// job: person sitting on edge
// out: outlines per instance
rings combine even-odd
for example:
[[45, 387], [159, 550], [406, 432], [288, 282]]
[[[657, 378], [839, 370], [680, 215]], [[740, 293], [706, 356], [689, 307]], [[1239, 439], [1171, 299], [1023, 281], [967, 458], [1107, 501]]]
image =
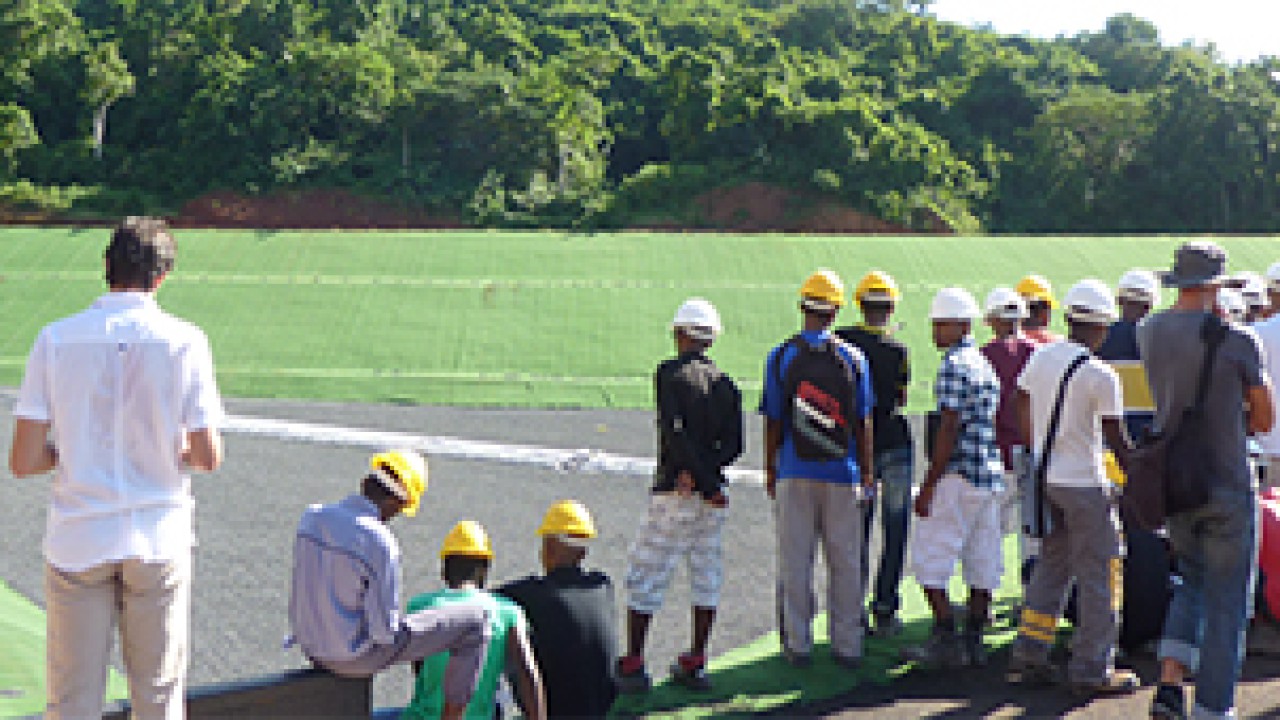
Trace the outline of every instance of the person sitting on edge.
[[[442, 577], [447, 587], [441, 590], [416, 596], [409, 601], [406, 612], [411, 614], [461, 603], [480, 605], [488, 612], [491, 634], [489, 645], [477, 689], [466, 709], [465, 717], [474, 720], [491, 720], [494, 716], [497, 689], [505, 668], [514, 675], [517, 698], [528, 720], [541, 720], [546, 718], [544, 693], [540, 674], [533, 656], [523, 611], [509, 599], [486, 592], [484, 588], [494, 554], [487, 534], [480, 524], [470, 519], [458, 522], [444, 539], [440, 553]], [[414, 664], [416, 678], [413, 699], [400, 716], [401, 720], [424, 720], [441, 717], [444, 706], [442, 687], [448, 660], [446, 653], [439, 653]]]
[[415, 515], [427, 484], [426, 460], [412, 451], [397, 450], [376, 454], [371, 459], [371, 471], [362, 479], [361, 492], [329, 505], [310, 505], [302, 516], [295, 539], [289, 617], [293, 635], [288, 644], [296, 643], [314, 664], [340, 676], [369, 677], [396, 663], [411, 663], [448, 650], [451, 655], [443, 680], [443, 718], [460, 718], [475, 691], [483, 664], [490, 633], [487, 613], [479, 604], [457, 604], [404, 616], [400, 612], [401, 565], [399, 545], [386, 523], [399, 514]]
[[522, 606], [530, 626], [534, 652], [545, 686], [547, 716], [555, 718], [574, 717], [600, 718], [606, 715], [617, 694], [616, 667], [618, 647], [613, 586], [607, 574], [582, 569], [588, 542], [597, 536], [595, 525], [586, 508], [576, 500], [564, 500], [553, 504], [548, 510], [537, 532], [541, 539], [540, 557], [545, 575], [528, 577], [503, 585], [496, 591]]

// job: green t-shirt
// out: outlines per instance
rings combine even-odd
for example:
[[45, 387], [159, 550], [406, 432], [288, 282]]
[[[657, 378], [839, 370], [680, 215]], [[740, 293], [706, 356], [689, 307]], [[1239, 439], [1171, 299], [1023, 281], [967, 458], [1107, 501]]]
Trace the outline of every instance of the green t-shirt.
[[[520, 607], [508, 599], [493, 595], [483, 590], [465, 589], [446, 589], [414, 596], [408, 603], [406, 613], [412, 614], [423, 610], [457, 604], [479, 604], [487, 610], [490, 622], [491, 636], [476, 691], [466, 709], [465, 718], [478, 720], [490, 720], [494, 716], [495, 696], [499, 680], [505, 668], [507, 636], [514, 627], [525, 627], [524, 614]], [[404, 719], [417, 719], [440, 718], [444, 703], [442, 682], [449, 657], [448, 653], [439, 653], [425, 659], [420, 673], [416, 679], [413, 698], [400, 717]]]

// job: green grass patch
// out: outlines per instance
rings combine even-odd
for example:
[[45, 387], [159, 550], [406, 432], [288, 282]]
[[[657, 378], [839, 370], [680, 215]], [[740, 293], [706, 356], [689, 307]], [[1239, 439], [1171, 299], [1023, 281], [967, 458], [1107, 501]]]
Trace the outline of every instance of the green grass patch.
[[[160, 294], [164, 307], [205, 327], [213, 343], [223, 392], [232, 396], [312, 398], [463, 405], [641, 407], [650, 405], [652, 368], [672, 351], [667, 325], [678, 303], [692, 295], [706, 296], [720, 308], [727, 329], [712, 356], [743, 384], [748, 405], [755, 405], [766, 350], [797, 329], [796, 290], [809, 271], [826, 266], [841, 272], [850, 288], [871, 267], [890, 271], [903, 286], [899, 334], [913, 350], [914, 377], [909, 410], [919, 411], [931, 404], [931, 381], [939, 356], [930, 343], [926, 309], [935, 290], [946, 285], [962, 285], [981, 297], [997, 284], [1013, 285], [1027, 271], [1045, 273], [1061, 292], [1079, 277], [1096, 276], [1111, 284], [1128, 267], [1166, 267], [1180, 238], [1016, 237], [828, 237], [700, 235], [640, 233], [599, 234], [466, 232], [439, 233], [179, 231], [179, 266]], [[101, 257], [108, 233], [104, 229], [0, 229], [0, 298], [7, 322], [0, 334], [0, 384], [17, 384], [32, 340], [41, 325], [82, 308], [102, 291]], [[1224, 238], [1235, 268], [1264, 269], [1280, 252], [1273, 238]], [[852, 325], [857, 313], [846, 309], [839, 321]]]
[[[690, 720], [697, 718], [742, 716], [772, 710], [788, 704], [826, 700], [849, 692], [860, 686], [889, 683], [911, 671], [914, 666], [900, 660], [901, 647], [924, 642], [932, 626], [931, 615], [919, 586], [911, 579], [903, 579], [901, 616], [905, 632], [893, 639], [865, 639], [863, 664], [855, 671], [846, 670], [830, 661], [825, 614], [816, 620], [814, 665], [806, 669], [794, 669], [782, 659], [777, 632], [770, 633], [743, 647], [734, 649], [708, 662], [708, 673], [714, 685], [712, 692], [697, 693], [664, 681], [646, 695], [620, 697], [612, 707], [611, 716]], [[1018, 579], [1019, 556], [1016, 536], [1009, 535], [1004, 542], [1005, 570], [1001, 588], [994, 595], [992, 608], [993, 624], [985, 639], [992, 649], [1007, 645], [1015, 637], [1017, 628], [1012, 614], [1021, 594]], [[950, 587], [953, 602], [962, 603], [967, 594], [958, 575]]]
[[[45, 614], [27, 599], [0, 582], [0, 648], [4, 648], [0, 655], [0, 718], [39, 717], [45, 706]], [[107, 699], [111, 701], [127, 698], [127, 684], [117, 672], [111, 671], [108, 678]]]

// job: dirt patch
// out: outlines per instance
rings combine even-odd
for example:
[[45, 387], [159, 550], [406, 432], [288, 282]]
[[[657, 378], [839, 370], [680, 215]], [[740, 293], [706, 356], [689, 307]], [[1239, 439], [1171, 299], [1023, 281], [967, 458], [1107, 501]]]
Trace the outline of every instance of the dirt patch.
[[[362, 196], [341, 189], [280, 192], [261, 196], [249, 196], [229, 191], [212, 192], [189, 201], [169, 220], [175, 228], [286, 229], [457, 229], [470, 227], [461, 217], [436, 214], [388, 201]], [[935, 215], [921, 216], [911, 229], [827, 200], [757, 181], [706, 192], [693, 200], [699, 219], [696, 229], [676, 222], [650, 223], [633, 229], [680, 231], [781, 232], [821, 234], [949, 234], [953, 232]], [[0, 206], [0, 224], [47, 225], [111, 225], [114, 220], [61, 217], [44, 212], [7, 212]]]
[[421, 210], [357, 195], [341, 190], [310, 190], [251, 197], [228, 191], [211, 193], [187, 202], [170, 222], [176, 227], [197, 228], [300, 229], [453, 229], [466, 226], [458, 218], [433, 215]]
[[892, 223], [825, 199], [809, 197], [787, 189], [758, 182], [751, 182], [742, 185], [714, 190], [701, 195], [695, 201], [704, 219], [715, 229], [745, 232], [784, 232], [836, 234], [950, 234], [951, 230], [935, 214], [921, 219], [920, 227], [915, 229]]

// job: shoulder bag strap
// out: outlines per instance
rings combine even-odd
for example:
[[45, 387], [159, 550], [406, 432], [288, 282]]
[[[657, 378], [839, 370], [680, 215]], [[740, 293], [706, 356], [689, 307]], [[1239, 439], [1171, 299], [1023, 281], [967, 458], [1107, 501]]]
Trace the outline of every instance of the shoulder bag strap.
[[1221, 320], [1211, 316], [1205, 320], [1200, 334], [1205, 343], [1205, 355], [1200, 374], [1195, 399], [1189, 411], [1198, 412], [1203, 410], [1217, 349], [1224, 342], [1227, 329]]
[[1037, 463], [1034, 479], [1036, 486], [1036, 497], [1035, 510], [1039, 518], [1044, 518], [1044, 487], [1047, 481], [1047, 469], [1058, 429], [1065, 397], [1065, 392], [1069, 381], [1076, 371], [1089, 357], [1090, 353], [1086, 351], [1077, 356], [1067, 367], [1059, 386], [1047, 428], [1045, 437]]

